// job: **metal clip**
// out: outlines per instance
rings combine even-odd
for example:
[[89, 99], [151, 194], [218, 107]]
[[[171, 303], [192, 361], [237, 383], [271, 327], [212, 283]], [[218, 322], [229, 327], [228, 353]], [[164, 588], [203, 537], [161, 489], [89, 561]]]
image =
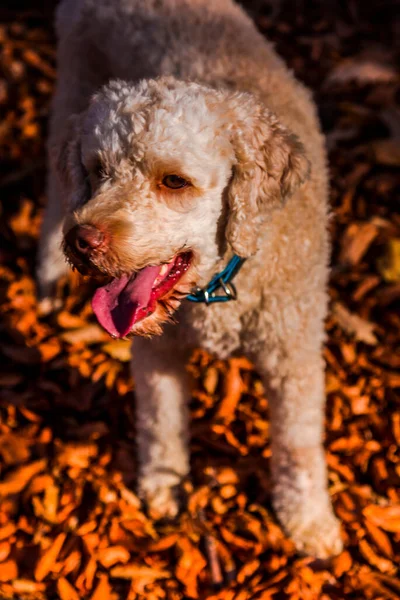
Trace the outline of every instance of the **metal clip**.
[[226, 295], [231, 299], [236, 299], [237, 297], [237, 292], [235, 286], [231, 283], [225, 283], [221, 277], [219, 280], [220, 285], [223, 289]]

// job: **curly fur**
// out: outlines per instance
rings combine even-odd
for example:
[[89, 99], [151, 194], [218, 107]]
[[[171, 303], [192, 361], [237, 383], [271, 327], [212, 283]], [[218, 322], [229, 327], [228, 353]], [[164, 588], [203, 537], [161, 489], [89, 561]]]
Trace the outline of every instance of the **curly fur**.
[[[57, 13], [59, 79], [53, 105], [49, 146], [49, 206], [44, 220], [38, 274], [43, 295], [47, 295], [63, 268], [58, 248], [62, 226], [66, 234], [76, 224], [89, 224], [102, 230], [108, 239], [107, 252], [97, 252], [90, 266], [105, 274], [115, 276], [168, 261], [178, 252], [192, 250], [194, 259], [192, 268], [156, 312], [137, 324], [132, 332], [141, 336], [163, 333], [159, 338], [138, 337], [134, 340], [132, 370], [136, 383], [139, 461], [139, 490], [155, 515], [175, 515], [178, 507], [174, 489], [189, 472], [186, 402], [190, 394], [183, 365], [189, 349], [199, 344], [223, 359], [237, 351], [248, 353], [264, 379], [271, 407], [273, 502], [280, 520], [300, 549], [322, 557], [341, 550], [340, 532], [330, 505], [322, 445], [324, 405], [324, 374], [321, 352], [326, 311], [329, 246], [327, 233], [328, 191], [324, 143], [309, 92], [297, 82], [239, 6], [230, 0], [63, 0]], [[235, 281], [240, 296], [235, 302], [209, 307], [181, 301], [193, 284], [202, 286], [225, 265], [234, 252], [248, 259]], [[167, 173], [177, 173], [192, 181], [192, 186], [179, 193], [163, 190], [159, 181]]]

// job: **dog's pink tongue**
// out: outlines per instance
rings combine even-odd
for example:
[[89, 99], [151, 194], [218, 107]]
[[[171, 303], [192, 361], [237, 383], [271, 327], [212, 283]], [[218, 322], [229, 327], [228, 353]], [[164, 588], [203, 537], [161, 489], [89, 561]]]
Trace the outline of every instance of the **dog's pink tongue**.
[[146, 267], [133, 276], [124, 275], [120, 278], [116, 278], [105, 286], [98, 288], [94, 294], [92, 301], [92, 308], [99, 322], [106, 331], [111, 335], [115, 337], [124, 337], [129, 333], [136, 322], [151, 312], [150, 304], [152, 288], [160, 270], [160, 266]]

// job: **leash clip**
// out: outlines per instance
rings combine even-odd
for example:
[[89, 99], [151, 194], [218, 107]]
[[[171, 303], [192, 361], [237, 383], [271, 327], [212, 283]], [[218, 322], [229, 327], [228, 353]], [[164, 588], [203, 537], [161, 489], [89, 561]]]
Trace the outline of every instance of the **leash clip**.
[[[235, 277], [245, 260], [235, 254], [231, 259], [226, 267], [219, 273], [214, 276], [205, 288], [198, 288], [187, 296], [187, 300], [194, 302], [203, 302], [207, 305], [218, 302], [225, 302], [237, 299], [237, 291], [231, 280]], [[224, 294], [217, 295], [217, 290], [222, 287]]]
[[237, 292], [235, 286], [231, 283], [225, 282], [221, 276], [218, 281], [225, 293], [228, 298], [233, 300], [237, 299]]

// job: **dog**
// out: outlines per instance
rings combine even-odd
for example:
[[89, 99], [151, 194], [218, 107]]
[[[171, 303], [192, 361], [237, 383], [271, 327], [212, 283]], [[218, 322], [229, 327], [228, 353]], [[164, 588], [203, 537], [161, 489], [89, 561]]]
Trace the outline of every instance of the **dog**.
[[327, 489], [327, 472], [322, 444], [325, 400], [322, 349], [326, 311], [329, 251], [328, 222], [328, 178], [324, 143], [310, 92], [297, 81], [239, 5], [230, 0], [62, 0], [57, 12], [58, 54], [58, 79], [50, 121], [48, 202], [39, 252], [38, 278], [42, 297], [50, 299], [56, 281], [70, 264], [98, 282], [91, 304], [99, 322], [114, 338], [135, 337], [132, 367], [137, 399], [138, 490], [154, 515], [173, 518], [178, 511], [177, 489], [189, 472], [187, 403], [190, 393], [183, 365], [192, 347], [200, 346], [222, 359], [242, 351], [252, 360], [263, 380], [270, 404], [272, 457], [272, 502], [278, 517], [300, 551], [322, 558], [340, 552], [342, 543]]

